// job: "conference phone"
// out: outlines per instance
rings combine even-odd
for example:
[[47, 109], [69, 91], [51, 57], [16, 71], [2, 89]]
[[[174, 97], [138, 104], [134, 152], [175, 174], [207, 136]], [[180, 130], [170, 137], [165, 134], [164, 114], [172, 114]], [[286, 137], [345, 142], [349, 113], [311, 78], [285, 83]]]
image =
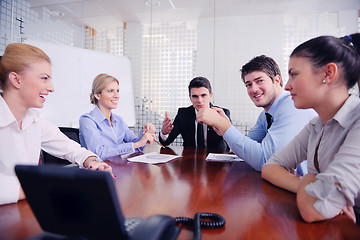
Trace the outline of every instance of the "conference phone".
[[212, 213], [196, 213], [194, 219], [182, 217], [173, 218], [165, 215], [154, 215], [147, 218], [133, 218], [125, 219], [122, 213], [114, 184], [109, 173], [101, 171], [92, 171], [76, 168], [66, 168], [53, 165], [32, 166], [28, 165], [16, 165], [15, 170], [30, 206], [41, 227], [45, 232], [28, 239], [59, 239], [66, 240], [71, 239], [82, 240], [105, 239], [154, 240], [176, 240], [181, 230], [180, 226], [186, 226], [194, 229], [194, 239], [201, 239], [201, 228], [218, 228], [225, 225], [225, 220], [222, 216]]

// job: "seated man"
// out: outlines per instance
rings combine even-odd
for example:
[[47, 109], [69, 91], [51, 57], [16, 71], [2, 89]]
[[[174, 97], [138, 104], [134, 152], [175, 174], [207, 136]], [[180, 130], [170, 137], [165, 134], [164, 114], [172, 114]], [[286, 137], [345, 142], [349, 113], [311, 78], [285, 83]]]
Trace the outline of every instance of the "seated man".
[[260, 114], [255, 126], [251, 129], [247, 136], [238, 131], [231, 123], [221, 109], [217, 108], [204, 108], [200, 110], [197, 116], [198, 122], [205, 123], [216, 128], [229, 145], [233, 152], [257, 170], [260, 171], [265, 163], [273, 153], [287, 145], [293, 138], [315, 115], [314, 110], [303, 110], [295, 108], [294, 103], [289, 93], [282, 90], [282, 81], [279, 67], [273, 59], [263, 55], [254, 58], [242, 67], [241, 72], [242, 79], [244, 82], [249, 96], [256, 106], [264, 109]]
[[[209, 109], [212, 105], [210, 102], [213, 95], [209, 80], [204, 77], [195, 77], [190, 83], [188, 87], [190, 100], [193, 105], [186, 108], [179, 108], [178, 112], [173, 123], [171, 119], [170, 119], [167, 112], [161, 130], [159, 139], [162, 144], [166, 146], [172, 143], [180, 133], [183, 139], [183, 147], [204, 147], [224, 150], [228, 148], [226, 143], [221, 136], [216, 133], [213, 128], [203, 124], [198, 124], [196, 118], [197, 113], [200, 109], [205, 108]], [[230, 111], [227, 109], [223, 109], [225, 115], [230, 119]]]

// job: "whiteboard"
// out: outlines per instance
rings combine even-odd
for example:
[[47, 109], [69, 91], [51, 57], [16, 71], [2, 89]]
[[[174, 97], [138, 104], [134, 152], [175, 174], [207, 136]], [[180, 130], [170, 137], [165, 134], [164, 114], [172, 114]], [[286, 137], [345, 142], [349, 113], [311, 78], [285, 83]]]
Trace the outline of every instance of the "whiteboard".
[[49, 94], [41, 111], [46, 118], [58, 126], [65, 127], [79, 127], [79, 117], [83, 114], [91, 111], [95, 107], [90, 102], [90, 94], [93, 80], [99, 73], [105, 73], [113, 76], [119, 80], [120, 98], [118, 104], [118, 108], [113, 110], [113, 113], [120, 115], [124, 120], [128, 126], [133, 127], [135, 124], [135, 109], [133, 93], [131, 69], [131, 63], [128, 57], [124, 56], [117, 56], [110, 54], [84, 49], [31, 40], [28, 40], [24, 43], [38, 47], [44, 51], [50, 58], [52, 62], [52, 78], [55, 90], [54, 92]]

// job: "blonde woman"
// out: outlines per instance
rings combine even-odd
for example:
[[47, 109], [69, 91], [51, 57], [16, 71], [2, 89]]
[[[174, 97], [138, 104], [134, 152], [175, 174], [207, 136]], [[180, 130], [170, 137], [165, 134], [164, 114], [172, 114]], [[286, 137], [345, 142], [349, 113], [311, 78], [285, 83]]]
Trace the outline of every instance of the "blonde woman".
[[0, 88], [3, 92], [0, 95], [0, 189], [0, 204], [13, 203], [25, 198], [24, 193], [16, 176], [14, 170], [15, 164], [32, 164], [37, 165], [39, 161], [40, 151], [42, 149], [57, 157], [64, 158], [82, 167], [108, 171], [112, 173], [111, 167], [104, 163], [93, 153], [87, 150], [61, 133], [58, 127], [46, 120], [35, 108], [42, 108], [49, 93], [54, 92], [54, 88], [51, 78], [51, 59], [40, 49], [30, 45], [18, 43], [8, 44], [0, 61]]
[[151, 123], [146, 123], [138, 137], [128, 127], [122, 118], [118, 115], [112, 113], [112, 109], [116, 109], [119, 101], [119, 81], [112, 76], [105, 74], [100, 74], [94, 78], [92, 86], [92, 91], [90, 95], [90, 100], [92, 104], [96, 105], [94, 109], [89, 113], [85, 114], [80, 117], [80, 142], [82, 146], [94, 152], [103, 159], [106, 159], [110, 157], [141, 151], [148, 145], [152, 143], [155, 136], [155, 126]]

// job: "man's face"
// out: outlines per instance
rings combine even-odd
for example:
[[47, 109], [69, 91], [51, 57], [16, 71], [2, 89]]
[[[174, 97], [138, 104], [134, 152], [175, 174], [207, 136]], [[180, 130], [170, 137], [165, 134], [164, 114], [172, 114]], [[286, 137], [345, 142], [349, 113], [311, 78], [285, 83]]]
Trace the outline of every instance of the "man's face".
[[208, 89], [205, 87], [201, 87], [197, 88], [191, 88], [190, 93], [190, 100], [192, 103], [194, 108], [195, 108], [198, 112], [200, 108], [209, 107], [209, 105], [213, 95], [213, 93], [210, 93]]
[[244, 77], [245, 81], [244, 82], [247, 89], [248, 94], [251, 99], [257, 107], [263, 107], [267, 111], [271, 106], [277, 97], [280, 92], [278, 91], [280, 84], [280, 76], [275, 77], [274, 81], [265, 73], [261, 71], [255, 71], [248, 74]]

